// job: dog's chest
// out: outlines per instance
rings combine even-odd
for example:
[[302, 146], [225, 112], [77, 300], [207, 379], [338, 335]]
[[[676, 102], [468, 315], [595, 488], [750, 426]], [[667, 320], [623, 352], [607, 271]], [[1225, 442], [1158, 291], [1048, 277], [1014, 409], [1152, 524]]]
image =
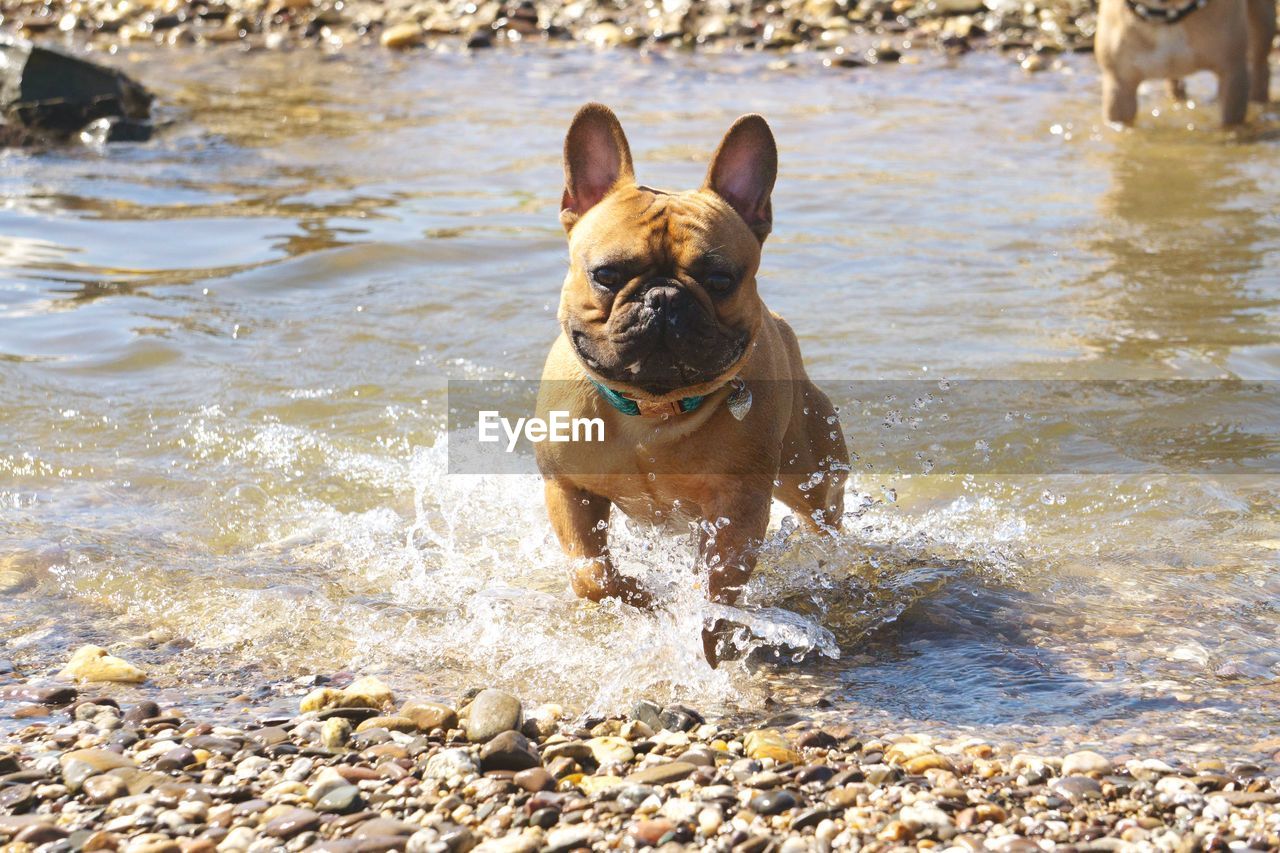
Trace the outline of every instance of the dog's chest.
[[1190, 41], [1186, 28], [1180, 24], [1141, 24], [1142, 48], [1131, 52], [1131, 61], [1144, 79], [1182, 76], [1198, 71], [1197, 54]]

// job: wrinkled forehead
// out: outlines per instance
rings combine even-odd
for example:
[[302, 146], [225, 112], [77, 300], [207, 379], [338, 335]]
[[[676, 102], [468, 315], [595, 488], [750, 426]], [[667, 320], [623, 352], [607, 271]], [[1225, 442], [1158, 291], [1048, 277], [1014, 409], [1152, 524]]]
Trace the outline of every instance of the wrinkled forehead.
[[732, 209], [713, 193], [701, 191], [667, 191], [644, 186], [616, 190], [600, 202], [576, 228], [574, 251], [582, 260], [597, 263], [619, 260], [646, 259], [683, 265], [691, 264], [710, 252], [740, 255], [755, 243], [753, 235]]

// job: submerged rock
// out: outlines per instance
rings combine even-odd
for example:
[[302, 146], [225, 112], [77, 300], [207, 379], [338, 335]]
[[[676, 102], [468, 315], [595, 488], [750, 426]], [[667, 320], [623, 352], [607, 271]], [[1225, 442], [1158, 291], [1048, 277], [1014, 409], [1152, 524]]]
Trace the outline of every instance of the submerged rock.
[[[95, 128], [90, 133], [106, 142], [115, 139], [144, 139], [150, 136], [150, 110], [153, 97], [147, 89], [120, 71], [21, 40], [0, 36], [0, 140], [25, 141], [31, 138], [66, 140], [102, 118], [115, 121]], [[121, 129], [113, 134], [111, 129], [117, 126]]]

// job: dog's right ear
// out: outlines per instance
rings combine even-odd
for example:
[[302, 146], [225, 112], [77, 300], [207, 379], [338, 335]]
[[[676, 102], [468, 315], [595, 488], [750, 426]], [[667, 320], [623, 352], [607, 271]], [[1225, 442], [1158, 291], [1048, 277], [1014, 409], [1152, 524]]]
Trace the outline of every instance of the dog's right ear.
[[562, 198], [560, 219], [566, 230], [571, 230], [581, 216], [606, 196], [621, 181], [634, 181], [633, 165], [627, 139], [615, 114], [607, 107], [598, 103], [588, 103], [577, 112], [567, 133], [564, 146], [565, 189]]

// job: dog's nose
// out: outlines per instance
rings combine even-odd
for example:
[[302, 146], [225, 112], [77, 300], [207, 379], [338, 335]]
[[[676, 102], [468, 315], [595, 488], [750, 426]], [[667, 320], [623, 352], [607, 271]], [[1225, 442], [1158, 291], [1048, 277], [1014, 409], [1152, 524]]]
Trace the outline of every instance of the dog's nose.
[[644, 295], [644, 304], [657, 315], [666, 321], [668, 325], [674, 326], [683, 322], [687, 307], [688, 297], [684, 290], [678, 287], [663, 285], [657, 285], [646, 291]]

